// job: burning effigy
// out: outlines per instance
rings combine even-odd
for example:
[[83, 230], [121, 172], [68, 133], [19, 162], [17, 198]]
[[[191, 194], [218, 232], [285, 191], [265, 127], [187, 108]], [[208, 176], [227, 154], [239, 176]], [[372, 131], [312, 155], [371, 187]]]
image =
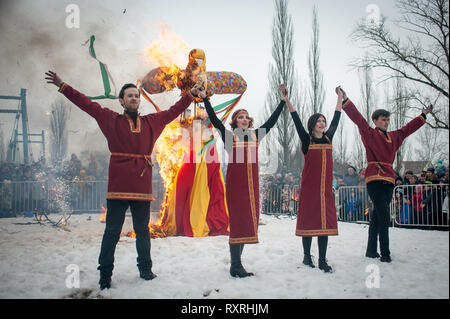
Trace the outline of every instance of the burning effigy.
[[[188, 119], [182, 123], [189, 133], [188, 147], [185, 151], [181, 165], [176, 173], [170, 186], [161, 222], [168, 235], [199, 237], [221, 235], [227, 235], [229, 231], [228, 211], [226, 206], [225, 187], [218, 153], [215, 143], [211, 143], [212, 132], [207, 126], [207, 116], [200, 111], [200, 116]], [[203, 132], [200, 137], [199, 130]], [[198, 142], [193, 141], [198, 137]]]
[[[166, 126], [156, 143], [153, 152], [154, 160], [158, 162], [165, 190], [165, 195], [159, 214], [159, 220], [150, 223], [149, 228], [152, 237], [179, 236], [201, 237], [219, 235], [227, 235], [229, 231], [229, 221], [225, 195], [225, 186], [218, 153], [213, 132], [206, 113], [198, 105], [201, 101], [199, 96], [195, 101], [194, 115], [189, 117], [185, 115]], [[238, 94], [238, 97], [215, 107], [216, 113], [223, 113], [222, 118], [224, 122], [239, 101], [247, 86], [242, 76], [232, 72], [206, 72], [206, 56], [204, 51], [200, 49], [190, 50], [186, 67], [183, 71], [172, 61], [170, 52], [163, 53], [161, 49], [162, 41], [155, 41], [148, 50], [152, 63], [159, 65], [147, 73], [140, 83], [139, 89], [143, 97], [154, 105], [158, 113], [162, 110], [153, 102], [149, 95], [167, 92], [177, 88], [181, 90], [182, 94], [195, 84], [200, 84], [205, 87], [208, 97], [217, 94]], [[172, 36], [167, 41], [172, 52], [179, 52], [181, 48], [186, 49], [187, 45], [177, 36]], [[200, 128], [200, 135], [194, 133]], [[133, 237], [135, 232], [131, 232], [129, 236]], [[188, 138], [182, 137], [188, 134]]]

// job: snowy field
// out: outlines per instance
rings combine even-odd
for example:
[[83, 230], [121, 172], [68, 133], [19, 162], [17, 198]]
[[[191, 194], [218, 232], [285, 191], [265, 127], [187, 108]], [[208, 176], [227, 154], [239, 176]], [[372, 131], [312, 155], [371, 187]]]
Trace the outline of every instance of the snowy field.
[[[117, 245], [116, 260], [111, 289], [103, 291], [98, 290], [99, 273], [96, 269], [101, 240], [105, 224], [99, 221], [99, 215], [81, 214], [72, 216], [65, 230], [46, 225], [40, 225], [30, 218], [9, 218], [0, 220], [0, 298], [91, 298], [228, 299], [327, 299], [331, 298], [348, 299], [380, 299], [449, 298], [449, 232], [390, 228], [391, 249], [393, 262], [389, 264], [364, 257], [368, 226], [359, 224], [339, 223], [340, 236], [330, 237], [327, 258], [334, 270], [333, 274], [325, 274], [317, 268], [312, 269], [302, 264], [301, 238], [295, 236], [295, 220], [287, 217], [279, 219], [271, 216], [262, 215], [259, 231], [260, 244], [246, 245], [243, 255], [243, 265], [249, 271], [255, 272], [255, 276], [242, 279], [232, 278], [229, 274], [229, 259], [228, 236], [201, 238], [173, 237], [152, 240], [153, 271], [159, 276], [154, 281], [145, 281], [139, 278], [136, 263], [135, 240], [124, 236]], [[131, 230], [131, 216], [127, 215], [122, 234]], [[317, 264], [317, 240], [313, 239], [312, 253]], [[70, 287], [74, 280], [79, 269], [79, 288]]]

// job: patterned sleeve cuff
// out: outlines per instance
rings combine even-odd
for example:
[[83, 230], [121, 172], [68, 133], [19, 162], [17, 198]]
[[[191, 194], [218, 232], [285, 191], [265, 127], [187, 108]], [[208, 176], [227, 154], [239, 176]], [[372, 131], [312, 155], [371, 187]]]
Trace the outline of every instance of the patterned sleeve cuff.
[[342, 108], [343, 108], [349, 104], [350, 103], [350, 99], [348, 97], [344, 102], [343, 100]]
[[63, 82], [58, 90], [58, 92], [62, 93], [67, 85], [67, 84]]
[[422, 119], [425, 124], [426, 122], [426, 115], [423, 113], [418, 117]]

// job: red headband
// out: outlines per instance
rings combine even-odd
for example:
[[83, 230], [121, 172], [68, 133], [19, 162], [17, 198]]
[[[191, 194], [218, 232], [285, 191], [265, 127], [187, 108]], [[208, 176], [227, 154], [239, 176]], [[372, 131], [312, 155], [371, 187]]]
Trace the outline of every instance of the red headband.
[[242, 110], [238, 112], [232, 116], [232, 121], [234, 121], [234, 120], [239, 114], [243, 113], [247, 113], [247, 114], [249, 113], [245, 110]]

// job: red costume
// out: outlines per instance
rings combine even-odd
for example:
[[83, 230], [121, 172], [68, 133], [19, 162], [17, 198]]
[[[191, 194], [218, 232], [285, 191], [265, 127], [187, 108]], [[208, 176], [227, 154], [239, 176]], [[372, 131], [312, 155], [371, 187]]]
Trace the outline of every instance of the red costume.
[[332, 188], [333, 176], [333, 167], [332, 144], [315, 144], [311, 141], [307, 152], [305, 156], [305, 165], [303, 169], [300, 190], [300, 197], [296, 230], [296, 236], [323, 236], [338, 235], [337, 220], [336, 210]]
[[98, 104], [68, 85], [64, 83], [59, 90], [63, 94], [72, 102], [95, 119], [108, 142], [108, 147], [111, 153], [109, 168], [107, 200], [116, 200], [150, 201], [154, 199], [152, 193], [152, 167], [150, 157], [155, 143], [166, 125], [173, 120], [191, 104], [193, 97], [188, 91], [177, 103], [168, 110], [143, 116], [137, 115], [135, 126], [129, 114], [120, 114]]
[[365, 174], [366, 183], [378, 180], [387, 181], [395, 185], [395, 174], [392, 166], [397, 151], [406, 137], [413, 133], [425, 124], [426, 120], [422, 115], [418, 116], [401, 128], [397, 130], [388, 132], [384, 132], [377, 128], [371, 128], [364, 117], [363, 117], [349, 98], [343, 105], [343, 109], [349, 117], [358, 127], [363, 143], [365, 147], [368, 164]]
[[234, 134], [232, 153], [230, 157], [232, 156], [228, 165], [226, 177], [226, 196], [228, 208], [230, 212], [239, 212], [230, 215], [230, 229], [229, 244], [258, 243], [259, 204], [259, 184], [258, 161], [258, 143], [255, 134], [252, 134], [252, 141], [242, 141]]

